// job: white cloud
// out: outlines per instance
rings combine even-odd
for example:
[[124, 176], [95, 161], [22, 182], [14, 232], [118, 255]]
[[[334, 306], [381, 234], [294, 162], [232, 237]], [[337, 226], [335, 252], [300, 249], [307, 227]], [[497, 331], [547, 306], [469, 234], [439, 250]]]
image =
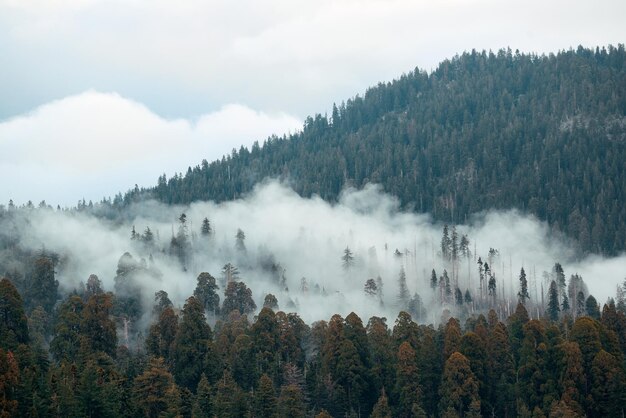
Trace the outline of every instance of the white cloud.
[[45, 200], [49, 203], [73, 204], [81, 197], [95, 200], [127, 189], [135, 184], [154, 185], [159, 174], [185, 171], [187, 166], [199, 164], [202, 159], [214, 160], [242, 145], [250, 146], [255, 139], [261, 142], [270, 135], [292, 132], [301, 127], [301, 121], [284, 113], [270, 114], [255, 111], [245, 106], [235, 104], [227, 105], [216, 112], [204, 115], [196, 121], [182, 119], [168, 120], [160, 118], [144, 106], [115, 94], [90, 91], [41, 106], [31, 113], [0, 123], [0, 175], [5, 180], [0, 183], [0, 194], [7, 199], [11, 198], [19, 202]]
[[615, 44], [626, 40], [626, 2], [616, 0], [582, 1], [539, 1], [454, 0], [433, 2], [404, 0], [287, 1], [283, 0], [226, 2], [191, 0], [179, 2], [137, 0], [129, 1], [79, 0], [74, 1], [2, 0], [0, 4], [0, 53], [4, 57], [0, 95], [12, 98], [0, 105], [0, 114], [17, 114], [38, 104], [91, 88], [116, 91], [144, 103], [162, 115], [197, 115], [233, 102], [242, 103], [260, 110], [284, 110], [301, 117], [330, 108], [333, 101], [341, 101], [380, 81], [386, 81], [418, 66], [430, 70], [441, 61], [465, 50], [511, 48], [534, 52], [553, 52], [582, 44], [588, 46]]

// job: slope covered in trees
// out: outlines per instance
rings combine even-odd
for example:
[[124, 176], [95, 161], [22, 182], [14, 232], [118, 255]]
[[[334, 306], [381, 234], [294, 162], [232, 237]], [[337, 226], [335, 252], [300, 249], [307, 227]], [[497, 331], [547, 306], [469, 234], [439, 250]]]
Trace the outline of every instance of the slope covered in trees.
[[0, 282], [0, 416], [7, 417], [280, 417], [541, 417], [623, 417], [626, 398], [626, 375], [624, 365], [626, 350], [626, 317], [623, 304], [617, 308], [612, 300], [596, 313], [589, 311], [575, 318], [568, 314], [532, 319], [522, 302], [508, 318], [499, 317], [495, 311], [468, 317], [464, 323], [452, 316], [437, 327], [415, 323], [407, 312], [401, 311], [392, 325], [386, 318], [373, 316], [366, 323], [355, 313], [307, 324], [296, 314], [264, 307], [254, 318], [236, 309], [222, 314], [221, 319], [210, 323], [197, 297], [189, 296], [182, 309], [174, 308], [162, 291], [156, 293], [154, 310], [147, 336], [128, 346], [116, 338], [114, 321], [119, 319], [110, 308], [119, 295], [97, 288], [72, 292], [42, 321], [35, 308], [29, 314], [27, 327], [23, 301], [12, 282], [3, 278]]
[[224, 201], [239, 197], [267, 177], [284, 178], [303, 196], [315, 194], [333, 202], [346, 186], [360, 187], [369, 182], [380, 183], [387, 192], [399, 197], [404, 206], [431, 213], [439, 220], [456, 223], [463, 222], [473, 213], [494, 208], [519, 208], [549, 222], [553, 228], [577, 240], [583, 250], [613, 254], [626, 249], [626, 184], [623, 180], [626, 173], [626, 55], [623, 45], [595, 50], [582, 48], [547, 56], [526, 55], [507, 50], [491, 53], [473, 51], [443, 62], [430, 74], [418, 69], [390, 83], [383, 83], [333, 108], [331, 115], [317, 115], [306, 119], [303, 131], [284, 138], [273, 137], [248, 149], [243, 147], [220, 160], [190, 168], [185, 175], [161, 176], [156, 187], [144, 190], [138, 188], [116, 198], [116, 203], [123, 204], [150, 196], [167, 203], [186, 203], [198, 200]]

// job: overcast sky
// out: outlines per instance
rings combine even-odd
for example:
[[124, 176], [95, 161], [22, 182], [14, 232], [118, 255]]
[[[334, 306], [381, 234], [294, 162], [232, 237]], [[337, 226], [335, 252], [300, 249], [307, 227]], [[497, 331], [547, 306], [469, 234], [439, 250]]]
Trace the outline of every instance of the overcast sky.
[[205, 159], [214, 160], [235, 147], [297, 130], [308, 114], [328, 112], [332, 105], [360, 93], [380, 81], [388, 81], [416, 67], [433, 70], [440, 61], [463, 51], [510, 47], [525, 52], [547, 53], [581, 45], [591, 47], [626, 42], [626, 2], [622, 0], [568, 1], [459, 1], [326, 0], [308, 1], [284, 0], [255, 1], [77, 0], [0, 0], [0, 205], [12, 199], [18, 203], [46, 200], [49, 204], [74, 205], [79, 198], [98, 200], [137, 185], [154, 185], [159, 174], [171, 175]]

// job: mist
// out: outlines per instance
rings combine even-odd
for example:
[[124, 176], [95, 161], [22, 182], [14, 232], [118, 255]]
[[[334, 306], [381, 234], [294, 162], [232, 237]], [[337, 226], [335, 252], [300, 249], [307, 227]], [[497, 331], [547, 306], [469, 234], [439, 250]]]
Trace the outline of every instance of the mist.
[[[454, 306], [435, 305], [429, 283], [432, 269], [439, 275], [451, 266], [440, 257], [443, 224], [434, 221], [429, 215], [402, 211], [398, 201], [376, 185], [368, 185], [361, 190], [349, 189], [342, 193], [337, 203], [329, 203], [318, 197], [304, 198], [277, 181], [266, 181], [242, 199], [222, 203], [200, 202], [185, 206], [170, 206], [151, 201], [133, 204], [115, 221], [79, 212], [33, 209], [25, 223], [18, 226], [21, 246], [28, 249], [52, 251], [62, 256], [56, 270], [61, 293], [72, 292], [93, 273], [99, 277], [106, 291], [113, 291], [118, 260], [127, 251], [137, 260], [146, 259], [160, 274], [139, 276], [144, 312], [150, 312], [156, 291], [165, 290], [176, 307], [181, 307], [194, 290], [198, 274], [206, 271], [218, 279], [222, 302], [224, 287], [221, 270], [228, 262], [239, 268], [239, 277], [251, 290], [259, 311], [265, 297], [269, 293], [276, 295], [280, 310], [297, 312], [306, 323], [328, 319], [335, 313], [345, 316], [354, 310], [365, 322], [373, 315], [395, 320], [398, 313], [398, 279], [401, 268], [405, 271], [410, 295], [419, 294], [428, 310], [423, 322], [437, 324], [445, 307], [454, 313]], [[491, 267], [497, 278], [498, 295], [516, 301], [520, 268], [524, 267], [528, 276], [531, 302], [539, 302], [542, 287], [547, 292], [543, 271], [549, 274], [556, 261], [562, 264], [567, 278], [579, 273], [600, 304], [615, 296], [616, 285], [623, 282], [626, 272], [626, 254], [611, 259], [595, 255], [578, 258], [572, 244], [554, 235], [547, 224], [515, 210], [486, 212], [474, 215], [467, 224], [455, 226], [459, 236], [468, 235], [471, 256], [457, 264], [458, 288], [478, 294], [477, 258], [487, 259], [490, 248], [497, 249], [500, 255], [492, 260]], [[186, 227], [191, 246], [185, 266], [169, 251], [171, 238], [180, 230], [179, 216], [184, 212], [187, 218]], [[383, 288], [381, 298], [365, 295], [364, 286], [367, 279], [382, 278]], [[141, 235], [148, 226], [154, 235], [154, 245], [150, 250], [139, 240], [130, 240], [132, 228]], [[208, 238], [200, 233], [201, 223], [206, 216], [214, 231]], [[245, 233], [245, 250], [237, 249], [235, 237], [239, 229]], [[265, 267], [269, 263], [279, 264], [284, 283]], [[342, 260], [347, 247], [353, 255], [355, 263], [347, 269]]]

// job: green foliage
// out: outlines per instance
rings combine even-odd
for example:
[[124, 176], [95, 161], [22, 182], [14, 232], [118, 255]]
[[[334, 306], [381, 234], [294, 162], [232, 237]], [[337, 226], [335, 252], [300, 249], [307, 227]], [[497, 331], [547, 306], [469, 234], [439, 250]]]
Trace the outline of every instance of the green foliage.
[[345, 186], [361, 187], [368, 182], [380, 183], [386, 191], [398, 197], [404, 206], [431, 213], [439, 221], [456, 222], [485, 209], [515, 207], [528, 211], [579, 242], [581, 250], [614, 253], [624, 250], [626, 242], [626, 207], [619, 203], [626, 201], [626, 190], [623, 180], [623, 162], [626, 158], [624, 122], [626, 54], [623, 45], [595, 50], [582, 48], [541, 56], [513, 53], [507, 49], [495, 53], [471, 51], [443, 62], [430, 75], [418, 68], [389, 83], [382, 83], [336, 107], [332, 120], [320, 115], [306, 118], [303, 131], [282, 138], [270, 137], [261, 147], [243, 148], [212, 163], [205, 162], [169, 179], [161, 176], [156, 187], [146, 190], [132, 190], [120, 201], [130, 203], [141, 197], [154, 198], [167, 203], [188, 203], [198, 200], [229, 200], [243, 195], [266, 177], [286, 177], [302, 196], [318, 195], [327, 200], [336, 200]]
[[212, 338], [212, 331], [206, 320], [203, 307], [197, 299], [193, 296], [188, 298], [183, 308], [181, 320], [173, 344], [172, 359], [173, 357], [173, 366], [172, 371], [177, 384], [195, 391], [204, 369], [204, 360], [209, 349], [209, 345]]
[[80, 324], [81, 336], [81, 349], [87, 355], [98, 352], [102, 352], [112, 357], [116, 355], [117, 340], [117, 336], [115, 324], [111, 318], [113, 303], [113, 295], [109, 293], [92, 295], [84, 306], [82, 312], [82, 319]]
[[0, 348], [11, 350], [15, 350], [19, 344], [27, 344], [29, 341], [29, 336], [27, 320], [24, 310], [22, 299], [16, 288], [10, 280], [4, 278], [0, 280]]
[[227, 285], [225, 292], [225, 296], [222, 308], [223, 315], [226, 316], [235, 309], [242, 314], [247, 314], [251, 313], [256, 309], [256, 305], [252, 297], [252, 291], [246, 286], [244, 282], [230, 281]]

